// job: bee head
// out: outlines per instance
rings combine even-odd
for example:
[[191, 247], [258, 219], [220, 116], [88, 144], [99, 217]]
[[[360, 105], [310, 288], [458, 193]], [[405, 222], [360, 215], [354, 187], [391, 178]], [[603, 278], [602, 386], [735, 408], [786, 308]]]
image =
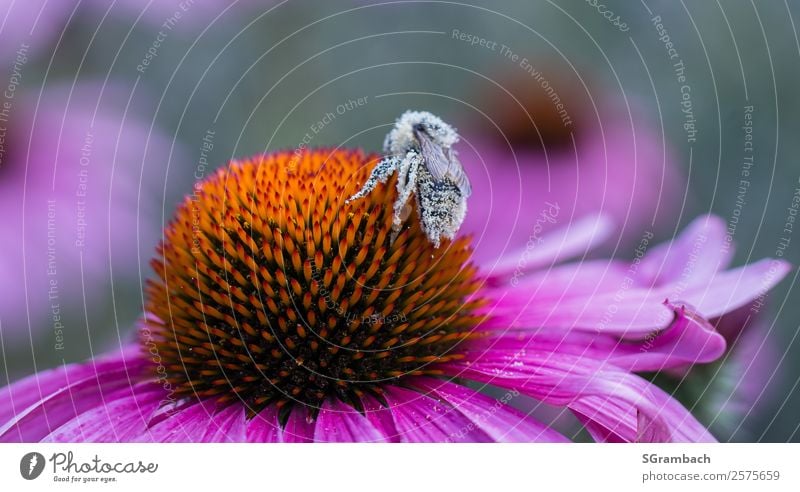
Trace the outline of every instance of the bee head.
[[411, 150], [419, 150], [419, 144], [417, 138], [417, 133], [425, 133], [439, 146], [448, 149], [460, 139], [456, 130], [438, 117], [429, 112], [423, 111], [406, 111], [397, 119], [393, 128], [387, 135], [384, 144], [384, 151], [393, 155], [404, 155]]

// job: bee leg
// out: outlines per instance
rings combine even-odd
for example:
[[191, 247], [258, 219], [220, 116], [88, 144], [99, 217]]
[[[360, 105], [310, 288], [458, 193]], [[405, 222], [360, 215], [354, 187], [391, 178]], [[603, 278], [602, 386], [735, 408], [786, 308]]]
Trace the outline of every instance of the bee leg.
[[345, 201], [347, 203], [364, 197], [368, 194], [380, 183], [385, 183], [393, 173], [397, 170], [401, 160], [399, 157], [391, 156], [383, 159], [374, 167], [369, 177], [360, 190]]
[[395, 202], [393, 208], [394, 213], [393, 218], [393, 226], [392, 243], [399, 233], [403, 222], [407, 219], [411, 212], [411, 207], [407, 203], [411, 195], [415, 191], [417, 183], [417, 179], [420, 162], [419, 156], [409, 154], [400, 168], [397, 187], [398, 193], [398, 197]]

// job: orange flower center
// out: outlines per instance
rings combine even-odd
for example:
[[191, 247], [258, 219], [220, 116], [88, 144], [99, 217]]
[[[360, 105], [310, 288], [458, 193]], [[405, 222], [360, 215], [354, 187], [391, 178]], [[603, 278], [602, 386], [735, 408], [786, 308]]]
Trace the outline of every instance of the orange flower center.
[[468, 262], [471, 252], [467, 239], [446, 242], [437, 250], [425, 237], [414, 210], [395, 239], [392, 235], [392, 206], [396, 193], [395, 178], [375, 189], [368, 197], [349, 203], [345, 201], [361, 187], [378, 158], [347, 150], [311, 150], [270, 154], [232, 163], [201, 183], [179, 207], [152, 264], [158, 277], [147, 286], [148, 327], [155, 341], [168, 378], [178, 395], [243, 401], [253, 414], [268, 404], [300, 403], [317, 407], [325, 398], [335, 397], [356, 406], [363, 392], [380, 393], [380, 385], [411, 375], [438, 374], [435, 363], [460, 358], [459, 347], [482, 317], [474, 313], [481, 301], [473, 295], [480, 287], [475, 268]]

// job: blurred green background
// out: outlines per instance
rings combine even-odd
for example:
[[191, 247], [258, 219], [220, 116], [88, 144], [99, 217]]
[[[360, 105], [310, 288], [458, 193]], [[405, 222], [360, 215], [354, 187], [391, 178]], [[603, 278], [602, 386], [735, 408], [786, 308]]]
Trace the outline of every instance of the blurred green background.
[[[798, 1], [613, 1], [391, 2], [379, 4], [339, 1], [239, 2], [234, 5], [197, 0], [181, 7], [178, 2], [81, 2], [71, 14], [66, 26], [27, 62], [23, 89], [35, 93], [40, 86], [110, 80], [127, 88], [129, 101], [116, 101], [173, 142], [175, 159], [170, 160], [163, 194], [141, 197], [160, 206], [167, 221], [177, 201], [192, 190], [204, 137], [212, 130], [214, 144], [206, 159], [215, 167], [234, 157], [297, 146], [313, 124], [348, 101], [366, 97], [367, 103], [339, 115], [312, 138], [309, 145], [358, 146], [377, 152], [389, 125], [406, 108], [427, 109], [472, 132], [493, 131], [485, 118], [502, 119], [505, 109], [496, 83], [520, 76], [521, 67], [499, 51], [502, 44], [546, 72], [549, 80], [572, 79], [572, 90], [589, 91], [601, 110], [608, 105], [629, 105], [669, 144], [671, 159], [683, 174], [675, 207], [655, 231], [658, 239], [668, 239], [698, 214], [713, 212], [728, 221], [736, 205], [742, 160], [743, 107], [753, 105], [755, 163], [735, 236], [737, 264], [774, 256], [800, 175], [796, 157], [800, 151], [800, 99], [795, 95], [800, 79], [800, 46], [794, 22], [800, 14]], [[772, 376], [758, 406], [721, 439], [800, 441], [800, 340], [800, 307], [795, 270], [767, 298], [768, 328], [778, 347]], [[85, 306], [64, 306], [67, 351], [54, 352], [49, 333], [13, 348], [6, 343], [2, 380], [98, 354], [130, 335], [143, 307], [139, 282], [113, 282], [113, 299], [90, 300]], [[694, 142], [687, 142], [679, 82], [653, 20], [658, 15], [686, 68], [697, 133]], [[150, 64], [137, 70], [173, 11], [184, 11], [175, 25], [168, 29]], [[793, 238], [784, 258], [800, 266], [800, 237]], [[495, 49], [455, 38], [452, 30], [486, 39]], [[626, 24], [616, 26], [602, 12], [611, 12]], [[630, 258], [630, 248], [621, 248], [613, 254]]]

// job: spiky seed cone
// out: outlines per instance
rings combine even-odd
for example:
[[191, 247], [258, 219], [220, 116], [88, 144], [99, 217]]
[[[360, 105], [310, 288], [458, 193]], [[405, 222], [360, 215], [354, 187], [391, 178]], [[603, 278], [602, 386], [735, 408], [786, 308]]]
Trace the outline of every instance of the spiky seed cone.
[[481, 301], [473, 296], [480, 286], [475, 269], [468, 261], [472, 250], [464, 238], [435, 249], [420, 228], [415, 211], [392, 243], [392, 207], [396, 194], [394, 180], [376, 188], [369, 196], [348, 204], [345, 200], [358, 190], [379, 158], [348, 150], [307, 150], [263, 155], [230, 164], [196, 186], [195, 193], [183, 201], [165, 232], [165, 237], [152, 264], [158, 278], [147, 283], [148, 328], [156, 344], [166, 375], [178, 396], [243, 401], [253, 414], [268, 404], [305, 404], [316, 407], [328, 396], [354, 403], [363, 392], [379, 393], [381, 384], [396, 382], [409, 375], [438, 374], [437, 363], [459, 358], [459, 347], [481, 318], [474, 313]]

